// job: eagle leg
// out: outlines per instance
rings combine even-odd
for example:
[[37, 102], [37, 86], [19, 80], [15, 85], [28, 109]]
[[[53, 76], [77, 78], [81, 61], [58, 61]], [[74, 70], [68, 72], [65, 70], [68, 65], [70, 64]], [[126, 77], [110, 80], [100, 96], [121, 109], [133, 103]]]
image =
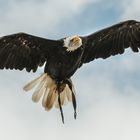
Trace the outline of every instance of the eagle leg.
[[76, 119], [77, 114], [76, 109], [77, 107], [75, 95], [73, 90], [71, 81], [67, 79], [66, 81], [65, 79], [65, 83], [68, 84], [69, 87], [72, 93], [72, 100], [74, 111], [74, 118]]
[[64, 118], [63, 111], [61, 103], [60, 95], [61, 91], [60, 86], [60, 82], [57, 82], [57, 86], [58, 96], [58, 102], [61, 114], [62, 121], [64, 124]]

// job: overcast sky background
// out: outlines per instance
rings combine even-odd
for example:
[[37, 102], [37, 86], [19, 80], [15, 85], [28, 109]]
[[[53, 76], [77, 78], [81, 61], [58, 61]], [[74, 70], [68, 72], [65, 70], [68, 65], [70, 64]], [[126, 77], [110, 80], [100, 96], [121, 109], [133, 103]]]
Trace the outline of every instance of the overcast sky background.
[[[134, 54], [128, 49], [124, 55], [112, 57], [106, 60], [99, 59], [89, 64], [87, 64], [77, 71], [73, 77], [74, 82], [77, 94], [78, 114], [76, 122], [73, 118], [73, 111], [71, 103], [64, 107], [65, 121], [65, 125], [62, 124], [59, 110], [55, 108], [49, 112], [45, 112], [40, 103], [36, 104], [31, 101], [31, 93], [25, 93], [22, 89], [23, 86], [31, 80], [38, 76], [42, 73], [43, 69], [40, 68], [35, 74], [22, 71], [5, 71], [7, 70], [0, 71], [0, 139], [3, 140], [23, 140], [27, 139], [34, 140], [73, 140], [77, 139], [84, 140], [133, 140], [140, 140], [140, 57], [140, 53]], [[126, 19], [135, 19], [140, 20], [140, 4], [139, 0], [77, 0], [23, 0], [0, 0], [0, 36], [20, 32], [24, 32], [48, 38], [57, 39], [66, 36], [78, 34], [81, 35], [86, 35]]]

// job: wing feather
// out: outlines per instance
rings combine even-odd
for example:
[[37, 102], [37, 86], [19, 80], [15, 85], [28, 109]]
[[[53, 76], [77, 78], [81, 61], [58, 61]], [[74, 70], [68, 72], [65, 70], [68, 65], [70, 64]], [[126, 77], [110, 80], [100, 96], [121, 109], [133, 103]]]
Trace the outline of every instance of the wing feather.
[[15, 69], [22, 70], [25, 68], [29, 73], [32, 69], [34, 73], [37, 70], [38, 66], [42, 66], [45, 61], [51, 56], [57, 54], [55, 54], [60, 47], [61, 46], [63, 45], [61, 40], [51, 40], [42, 38], [24, 33], [16, 33], [18, 34], [14, 34], [6, 36], [0, 38], [0, 69], [5, 69], [3, 68], [10, 69]]
[[115, 55], [124, 53], [124, 50], [129, 47], [131, 48], [133, 52], [138, 52], [140, 47], [140, 22], [138, 22], [133, 20], [129, 20], [117, 24], [92, 34], [82, 38], [86, 38], [86, 42], [83, 57], [81, 63], [86, 63], [98, 58], [102, 58], [104, 59]]

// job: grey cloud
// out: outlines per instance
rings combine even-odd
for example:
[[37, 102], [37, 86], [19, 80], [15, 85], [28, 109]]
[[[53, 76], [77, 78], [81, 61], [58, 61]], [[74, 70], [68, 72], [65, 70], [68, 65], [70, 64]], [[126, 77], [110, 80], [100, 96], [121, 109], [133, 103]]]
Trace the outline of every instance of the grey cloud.
[[123, 19], [129, 19], [134, 18], [138, 20], [140, 20], [140, 13], [139, 15], [140, 11], [140, 7], [139, 9], [140, 1], [138, 0], [132, 0], [134, 1], [128, 0], [124, 0], [122, 3], [122, 9], [123, 13], [121, 17]]
[[[31, 1], [22, 1], [17, 2], [17, 1], [12, 2], [7, 0], [8, 10], [6, 9], [4, 14], [5, 15], [1, 14], [2, 19], [3, 19], [0, 24], [1, 35], [10, 33], [15, 32], [24, 31], [34, 33], [36, 32], [45, 34], [49, 36], [49, 34], [57, 34], [57, 27], [58, 29], [62, 21], [67, 21], [71, 20], [74, 16], [78, 14], [89, 4], [94, 2], [96, 1], [86, 0], [87, 1], [83, 0], [80, 1], [78, 0], [74, 2], [67, 1], [63, 0], [59, 0], [59, 2], [57, 2], [54, 0], [51, 0], [47, 1], [43, 1], [39, 3]], [[7, 5], [3, 6], [6, 7], [6, 6]]]

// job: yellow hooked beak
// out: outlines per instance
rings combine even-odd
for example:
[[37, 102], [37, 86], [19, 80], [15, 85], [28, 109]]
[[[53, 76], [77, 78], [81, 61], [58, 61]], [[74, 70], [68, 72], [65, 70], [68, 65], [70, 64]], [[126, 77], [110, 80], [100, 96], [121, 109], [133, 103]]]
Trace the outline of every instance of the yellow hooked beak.
[[74, 38], [70, 40], [70, 45], [71, 43], [73, 47], [73, 45], [78, 45], [80, 42], [80, 38], [77, 36], [78, 37], [74, 37]]

